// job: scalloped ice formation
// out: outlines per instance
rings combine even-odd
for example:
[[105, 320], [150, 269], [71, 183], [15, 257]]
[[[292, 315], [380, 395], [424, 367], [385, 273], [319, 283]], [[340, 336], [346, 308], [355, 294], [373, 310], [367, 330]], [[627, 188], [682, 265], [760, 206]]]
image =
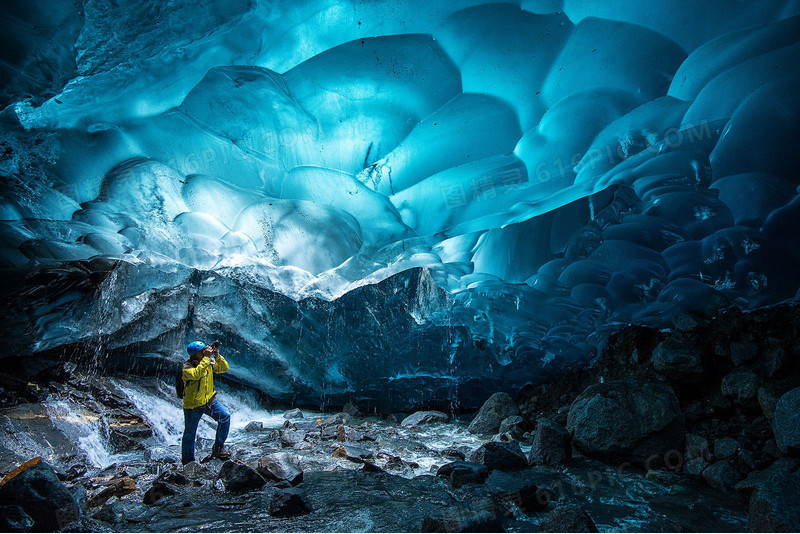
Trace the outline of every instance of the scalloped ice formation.
[[[8, 60], [22, 69], [65, 64], [64, 54], [76, 54], [70, 81], [51, 98], [23, 100], [19, 94], [47, 95], [58, 72], [11, 79], [4, 92], [4, 193], [0, 203], [0, 258], [5, 272], [33, 274], [69, 266], [113, 263], [126, 272], [125, 284], [112, 275], [100, 287], [119, 308], [109, 315], [99, 298], [85, 314], [69, 307], [85, 292], [65, 290], [43, 300], [19, 294], [15, 298], [30, 324], [23, 338], [33, 352], [87, 338], [83, 315], [100, 322], [99, 333], [120, 333], [141, 351], [171, 353], [163, 336], [188, 320], [186, 311], [157, 319], [144, 301], [169, 299], [196, 272], [220, 277], [243, 291], [258, 287], [299, 301], [310, 298], [330, 301], [413, 268], [426, 268], [435, 284], [418, 283], [406, 306], [418, 325], [459, 330], [425, 349], [451, 356], [410, 363], [407, 354], [370, 371], [389, 381], [424, 374], [444, 380], [491, 377], [524, 383], [546, 366], [562, 367], [590, 357], [614, 325], [632, 322], [666, 327], [679, 313], [710, 315], [722, 306], [758, 307], [796, 298], [800, 284], [800, 160], [800, 2], [783, 0], [752, 2], [526, 0], [518, 3], [347, 1], [268, 2], [208, 0], [181, 5], [146, 2], [112, 11], [105, 3], [87, 0], [77, 42], [47, 49], [21, 28], [15, 38], [30, 52]], [[365, 385], [358, 364], [373, 356], [322, 344], [323, 355], [298, 365], [291, 353], [306, 342], [294, 339], [279, 350], [264, 348], [268, 313], [252, 298], [246, 309], [191, 309], [188, 331], [201, 333], [204, 321], [244, 346], [241, 380], [256, 384], [289, 378], [309, 390], [357, 391]], [[53, 17], [51, 35], [75, 39], [75, 16]], [[348, 327], [408, 343], [408, 333], [385, 332], [358, 319]], [[326, 324], [312, 334], [325, 337]]]

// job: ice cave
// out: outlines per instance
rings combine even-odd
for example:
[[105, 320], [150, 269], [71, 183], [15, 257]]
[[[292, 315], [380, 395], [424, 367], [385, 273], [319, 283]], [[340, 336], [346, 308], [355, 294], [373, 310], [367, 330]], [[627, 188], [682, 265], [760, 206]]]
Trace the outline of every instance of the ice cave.
[[[21, 531], [605, 531], [795, 531], [800, 528], [800, 25], [799, 0], [526, 0], [494, 3], [482, 0], [30, 0], [3, 2], [0, 77], [0, 260], [4, 353], [0, 360], [0, 501], [0, 530]], [[230, 369], [216, 378], [221, 400], [231, 410], [232, 459], [179, 465], [184, 418], [172, 381], [194, 340], [217, 341]], [[219, 446], [218, 423], [203, 418], [198, 431], [197, 451]], [[24, 497], [27, 477], [48, 482], [52, 494]], [[181, 523], [192, 502], [205, 502], [207, 512]]]

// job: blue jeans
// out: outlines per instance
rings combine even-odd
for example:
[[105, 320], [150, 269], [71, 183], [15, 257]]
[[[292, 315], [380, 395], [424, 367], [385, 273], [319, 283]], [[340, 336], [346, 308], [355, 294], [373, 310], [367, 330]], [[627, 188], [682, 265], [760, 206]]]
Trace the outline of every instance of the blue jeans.
[[182, 441], [182, 463], [185, 464], [194, 461], [195, 445], [195, 438], [197, 429], [202, 416], [207, 414], [218, 423], [216, 434], [215, 447], [221, 447], [227, 438], [230, 426], [230, 413], [219, 401], [215, 399], [209, 405], [188, 410], [184, 409], [185, 426]]

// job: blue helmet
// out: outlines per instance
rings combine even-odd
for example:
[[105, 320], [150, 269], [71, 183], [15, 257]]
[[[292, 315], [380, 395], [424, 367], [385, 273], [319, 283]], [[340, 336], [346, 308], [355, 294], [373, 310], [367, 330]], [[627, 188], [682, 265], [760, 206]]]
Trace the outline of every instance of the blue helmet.
[[190, 356], [195, 354], [206, 346], [203, 342], [197, 341], [190, 343], [187, 347], [187, 352]]

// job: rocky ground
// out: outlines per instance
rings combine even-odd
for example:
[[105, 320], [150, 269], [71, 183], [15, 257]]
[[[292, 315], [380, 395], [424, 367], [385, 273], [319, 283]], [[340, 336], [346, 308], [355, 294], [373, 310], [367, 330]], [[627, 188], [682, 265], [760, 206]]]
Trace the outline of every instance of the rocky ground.
[[[214, 460], [180, 466], [175, 429], [167, 438], [152, 409], [131, 393], [149, 387], [152, 398], [180, 414], [165, 385], [148, 378], [124, 388], [119, 380], [88, 376], [69, 363], [27, 363], [3, 378], [0, 457], [2, 529], [14, 531], [503, 531], [797, 531], [800, 527], [800, 374], [799, 309], [787, 306], [750, 313], [727, 312], [710, 321], [682, 315], [669, 332], [630, 326], [615, 334], [592, 367], [569, 371], [548, 386], [525, 388], [515, 396], [500, 392], [489, 398], [478, 413], [458, 417], [434, 411], [379, 416], [366, 414], [350, 403], [334, 414], [295, 410], [275, 412], [235, 428], [231, 435], [232, 461]], [[68, 424], [97, 427], [111, 456], [90, 455], [85, 436], [69, 435]], [[198, 437], [199, 458], [206, 456], [211, 442]]]

